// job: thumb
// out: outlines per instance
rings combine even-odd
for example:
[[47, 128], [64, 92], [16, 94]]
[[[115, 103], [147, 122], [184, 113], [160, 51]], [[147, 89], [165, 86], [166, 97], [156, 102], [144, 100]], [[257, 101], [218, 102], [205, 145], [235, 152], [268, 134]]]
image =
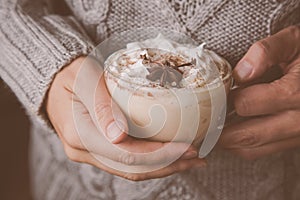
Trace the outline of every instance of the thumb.
[[105, 135], [108, 140], [113, 143], [118, 143], [125, 140], [127, 136], [127, 132], [128, 128], [126, 119], [119, 107], [115, 104], [109, 94], [104, 80], [102, 68], [98, 62], [92, 58], [87, 57], [81, 62], [80, 69], [76, 75], [76, 79], [75, 83], [73, 87], [74, 91], [77, 96], [87, 109], [90, 116], [94, 124], [97, 128], [100, 133]]
[[283, 63], [287, 63], [291, 61], [296, 55], [300, 53], [300, 26], [291, 26], [271, 36], [257, 42], [253, 44], [245, 55], [240, 61], [237, 65], [233, 72], [233, 75], [236, 81], [241, 83], [251, 81], [261, 76], [270, 68], [275, 65]]
[[109, 140], [113, 143], [119, 143], [122, 141], [124, 141], [127, 135], [128, 129], [126, 118], [123, 114], [118, 105], [114, 102], [109, 94], [103, 77], [102, 76], [97, 87], [94, 99], [94, 109], [96, 117], [96, 121], [97, 121], [99, 127], [106, 136], [108, 140]]

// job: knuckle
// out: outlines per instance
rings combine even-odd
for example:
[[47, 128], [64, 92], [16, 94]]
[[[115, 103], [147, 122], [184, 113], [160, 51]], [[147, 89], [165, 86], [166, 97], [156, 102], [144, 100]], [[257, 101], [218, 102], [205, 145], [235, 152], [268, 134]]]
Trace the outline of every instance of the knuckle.
[[237, 143], [241, 145], [242, 146], [252, 146], [250, 147], [259, 146], [261, 144], [261, 140], [256, 133], [252, 130], [248, 128], [246, 129], [244, 129], [238, 134], [237, 139]]
[[260, 40], [254, 43], [252, 47], [254, 49], [260, 54], [265, 57], [268, 57], [270, 50], [271, 47], [270, 46], [267, 40], [265, 39], [261, 39], [263, 40]]
[[280, 80], [277, 80], [271, 83], [271, 88], [269, 89], [273, 89], [275, 94], [283, 94], [278, 97], [279, 98], [283, 98], [287, 100], [288, 100], [295, 96], [299, 93], [299, 86], [298, 84], [290, 83], [290, 82], [283, 79]]
[[[292, 41], [300, 41], [300, 26], [298, 25], [294, 25], [287, 28], [288, 37], [292, 39]], [[294, 58], [299, 52], [300, 50], [299, 45], [293, 45], [289, 48], [293, 47], [293, 50], [290, 52], [292, 52], [289, 59], [287, 60], [290, 60]]]
[[121, 153], [118, 158], [118, 162], [128, 165], [132, 165], [136, 163], [136, 159], [134, 155], [130, 152], [123, 152], [125, 153]]
[[101, 121], [111, 110], [111, 105], [107, 103], [102, 102], [100, 103], [95, 104], [94, 110], [96, 115], [97, 120]]
[[64, 145], [64, 149], [66, 156], [67, 154], [68, 159], [74, 162], [80, 162], [80, 157], [76, 151], [71, 147], [67, 145]]
[[249, 112], [250, 111], [249, 102], [248, 103], [247, 99], [243, 93], [241, 93], [234, 101], [234, 103], [235, 109], [238, 115], [242, 116], [246, 116]]
[[287, 29], [289, 33], [290, 33], [293, 38], [298, 39], [296, 40], [297, 42], [300, 38], [300, 26], [298, 25], [293, 25], [287, 28]]

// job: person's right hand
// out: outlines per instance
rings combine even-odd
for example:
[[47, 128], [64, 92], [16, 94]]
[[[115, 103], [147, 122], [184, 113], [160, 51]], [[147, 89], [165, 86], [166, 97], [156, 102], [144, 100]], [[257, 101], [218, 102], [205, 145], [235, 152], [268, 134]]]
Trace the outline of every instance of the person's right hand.
[[[49, 91], [46, 103], [46, 108], [48, 116], [52, 124], [59, 136], [63, 144], [65, 152], [69, 159], [78, 162], [88, 163], [108, 172], [128, 179], [136, 181], [167, 176], [177, 172], [186, 170], [193, 167], [202, 167], [206, 165], [205, 160], [198, 158], [198, 150], [186, 143], [168, 143], [148, 141], [134, 138], [126, 134], [127, 129], [127, 124], [126, 119], [117, 106], [111, 106], [111, 98], [107, 90], [105, 83], [104, 78], [99, 79], [103, 71], [102, 71], [97, 62], [90, 58], [81, 57], [75, 60], [56, 75]], [[134, 167], [138, 166], [144, 166], [145, 168], [161, 164], [167, 160], [181, 156], [179, 159], [167, 166], [157, 170], [143, 173], [134, 173]], [[98, 156], [109, 162], [122, 167], [131, 172], [125, 172], [111, 168], [99, 161]], [[161, 153], [148, 156], [133, 154], [136, 153], [145, 153], [152, 152], [163, 147], [165, 148]], [[179, 155], [186, 149], [183, 155]]]

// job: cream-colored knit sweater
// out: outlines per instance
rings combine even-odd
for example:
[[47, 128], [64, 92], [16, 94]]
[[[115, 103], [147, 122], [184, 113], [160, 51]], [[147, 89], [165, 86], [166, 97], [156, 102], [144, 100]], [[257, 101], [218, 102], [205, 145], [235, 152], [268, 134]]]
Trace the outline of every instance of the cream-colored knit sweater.
[[88, 165], [75, 163], [68, 160], [65, 155], [60, 141], [44, 123], [40, 107], [54, 75], [64, 66], [80, 55], [85, 55], [92, 49], [92, 45], [100, 42], [111, 34], [138, 27], [158, 26], [183, 32], [199, 42], [205, 41], [209, 48], [223, 56], [234, 65], [242, 56], [253, 42], [272, 34], [283, 28], [300, 22], [300, 0], [294, 0], [113, 0], [67, 0], [67, 4], [70, 9], [68, 16], [63, 13], [57, 14], [64, 4], [60, 1], [24, 0], [0, 0], [0, 75], [16, 94], [30, 115], [33, 123], [31, 139], [31, 149], [32, 183], [34, 198], [41, 200], [56, 200], [129, 199], [168, 199], [235, 200], [279, 200], [300, 199], [300, 150], [295, 150], [270, 156], [253, 162], [244, 161], [226, 152], [215, 150], [208, 156], [208, 167], [204, 169], [195, 169], [160, 179], [149, 180], [140, 182], [133, 182], [114, 176]]

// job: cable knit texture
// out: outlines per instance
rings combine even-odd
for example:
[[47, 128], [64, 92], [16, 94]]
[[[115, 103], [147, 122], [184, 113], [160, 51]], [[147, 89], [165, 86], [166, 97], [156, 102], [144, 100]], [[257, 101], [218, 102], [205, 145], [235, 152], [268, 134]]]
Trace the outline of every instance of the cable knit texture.
[[[0, 70], [1, 76], [9, 85], [30, 113], [38, 115], [42, 118], [41, 106], [48, 88], [55, 74], [60, 68], [64, 66], [80, 55], [87, 54], [92, 50], [92, 44], [77, 21], [72, 17], [65, 17], [54, 15], [43, 2], [35, 1], [25, 2], [27, 1], [12, 1], [9, 3], [1, 1], [0, 14], [1, 21], [0, 28], [0, 36], [1, 40], [0, 47], [1, 66]], [[43, 124], [43, 119], [39, 121]]]
[[208, 167], [204, 169], [194, 169], [164, 178], [137, 182], [128, 181], [109, 174], [86, 164], [80, 164], [69, 161], [65, 155], [60, 141], [51, 129], [46, 129], [40, 117], [40, 109], [50, 84], [55, 74], [65, 65], [78, 56], [87, 54], [91, 50], [92, 44], [89, 39], [96, 44], [115, 33], [138, 27], [161, 27], [179, 31], [188, 35], [198, 42], [206, 42], [208, 47], [226, 58], [234, 66], [255, 41], [268, 36], [290, 25], [300, 23], [300, 0], [259, 0], [255, 1], [247, 0], [242, 1], [234, 0], [66, 0], [67, 4], [72, 12], [72, 16], [57, 16], [51, 8], [60, 7], [61, 0], [56, 5], [50, 1], [34, 0], [6, 1], [2, 0], [0, 6], [0, 49], [0, 75], [16, 94], [28, 111], [33, 121], [31, 144], [31, 169], [33, 194], [36, 199], [50, 200], [81, 199], [89, 200], [98, 199], [159, 199], [244, 200], [272, 200], [300, 199], [300, 150], [295, 150], [270, 156], [253, 162], [244, 161], [228, 153], [215, 149], [208, 157]]

